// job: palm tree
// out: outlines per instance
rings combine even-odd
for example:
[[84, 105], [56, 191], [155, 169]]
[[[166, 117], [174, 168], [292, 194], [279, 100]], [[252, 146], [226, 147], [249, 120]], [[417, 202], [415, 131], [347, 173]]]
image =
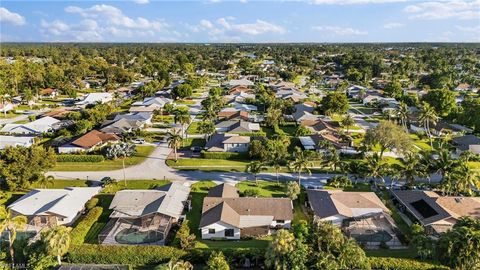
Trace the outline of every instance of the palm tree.
[[470, 195], [472, 192], [472, 188], [478, 188], [480, 185], [480, 176], [476, 173], [471, 170], [464, 162], [456, 168], [452, 174], [452, 179], [455, 193], [464, 193]]
[[366, 162], [365, 166], [366, 172], [366, 176], [371, 177], [374, 179], [375, 185], [377, 185], [377, 179], [381, 179], [384, 184], [385, 182], [384, 178], [385, 168], [383, 163], [382, 165], [381, 158], [378, 153], [374, 153], [371, 155], [366, 157]]
[[27, 217], [19, 215], [14, 217], [9, 209], [6, 209], [4, 205], [0, 205], [0, 234], [7, 230], [8, 235], [9, 249], [12, 267], [15, 262], [14, 259], [14, 250], [13, 245], [17, 235], [17, 231], [22, 229], [26, 226], [27, 222]]
[[11, 103], [12, 97], [8, 94], [2, 94], [1, 96], [0, 94], [0, 98], [3, 108], [3, 110], [5, 118], [6, 118], [7, 110], [6, 111], [6, 106], [10, 101]]
[[178, 159], [178, 155], [177, 150], [181, 145], [183, 140], [181, 135], [180, 135], [178, 130], [171, 132], [170, 132], [167, 134], [168, 138], [168, 145], [169, 147], [174, 149], [175, 157], [175, 161], [179, 160]]
[[208, 141], [208, 140], [213, 133], [215, 133], [215, 126], [213, 122], [208, 120], [204, 120], [199, 123], [198, 128], [197, 128], [200, 133], [205, 134], [205, 140]]
[[342, 126], [346, 127], [347, 135], [349, 132], [349, 130], [351, 126], [355, 124], [355, 121], [351, 115], [347, 113], [345, 117], [342, 119], [341, 124]]
[[247, 167], [247, 171], [253, 174], [254, 176], [255, 181], [258, 187], [257, 177], [258, 173], [259, 173], [265, 168], [263, 163], [259, 161], [251, 161]]
[[430, 131], [430, 124], [431, 124], [435, 125], [437, 122], [439, 118], [434, 108], [429, 104], [425, 102], [421, 106], [420, 110], [419, 119], [422, 123], [423, 121], [425, 131], [429, 138], [431, 146], [433, 150], [433, 144], [432, 135]]
[[417, 177], [426, 177], [428, 174], [426, 166], [422, 164], [421, 160], [416, 154], [410, 153], [406, 155], [406, 156], [403, 163], [403, 167], [401, 170], [401, 174], [405, 180], [407, 185], [414, 185], [415, 181]]
[[438, 157], [432, 164], [436, 171], [438, 173], [442, 176], [442, 180], [440, 181], [444, 181], [447, 178], [449, 173], [453, 170], [456, 164], [456, 162], [451, 156], [451, 154], [449, 150], [445, 149], [441, 149], [441, 150], [437, 152]]
[[405, 129], [408, 134], [408, 129], [407, 124], [410, 111], [406, 103], [402, 102], [401, 101], [399, 107], [398, 112], [398, 116], [400, 120], [401, 124]]
[[340, 156], [339, 152], [334, 148], [332, 148], [331, 150], [330, 148], [330, 153], [324, 156], [325, 157], [324, 162], [326, 166], [331, 168], [335, 174], [335, 171], [336, 173], [338, 167], [342, 167], [343, 163]]
[[187, 125], [191, 123], [191, 118], [187, 110], [176, 110], [174, 114], [174, 122], [177, 124], [181, 124], [182, 128], [182, 137], [185, 137], [185, 125]]
[[58, 264], [61, 265], [61, 259], [64, 254], [68, 251], [70, 244], [71, 240], [70, 235], [71, 227], [60, 226], [56, 226], [41, 233], [41, 241], [45, 244], [47, 253], [52, 256], [56, 256]]
[[48, 185], [53, 185], [54, 183], [55, 178], [51, 175], [47, 176], [41, 175], [39, 178], [38, 182], [41, 188], [45, 189]]
[[136, 151], [136, 147], [134, 144], [126, 143], [120, 143], [118, 144], [114, 144], [110, 146], [106, 149], [106, 157], [112, 159], [116, 159], [121, 158], [122, 160], [123, 170], [124, 182], [125, 186], [127, 186], [125, 170], [125, 158], [129, 157], [134, 155]]
[[289, 167], [293, 170], [298, 173], [298, 183], [300, 187], [301, 185], [301, 174], [304, 170], [308, 172], [308, 174], [311, 174], [309, 167], [313, 166], [312, 165], [312, 161], [310, 160], [310, 156], [308, 153], [310, 152], [306, 152], [302, 151], [299, 147], [296, 147], [295, 150], [294, 156], [294, 160], [290, 162]]

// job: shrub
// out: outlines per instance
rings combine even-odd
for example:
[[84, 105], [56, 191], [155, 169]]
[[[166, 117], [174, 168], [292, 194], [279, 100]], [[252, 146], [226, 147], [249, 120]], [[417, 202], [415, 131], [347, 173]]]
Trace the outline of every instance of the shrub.
[[242, 195], [245, 197], [257, 197], [261, 194], [260, 193], [257, 189], [248, 189], [244, 190], [244, 191]]
[[102, 162], [104, 161], [104, 157], [101, 155], [78, 155], [68, 154], [66, 155], [57, 155], [56, 158], [57, 162]]
[[369, 257], [368, 260], [370, 263], [372, 269], [391, 270], [446, 270], [450, 268], [441, 265], [432, 263], [424, 262], [409, 259], [386, 257]]
[[83, 217], [81, 219], [71, 232], [71, 243], [74, 244], [81, 244], [83, 243], [88, 232], [92, 226], [98, 219], [102, 213], [104, 208], [100, 207], [94, 207]]
[[201, 153], [201, 157], [207, 159], [219, 159], [232, 160], [236, 160], [247, 159], [248, 157], [248, 153], [244, 153], [226, 152], [210, 152], [202, 151]]
[[98, 198], [92, 198], [86, 202], [85, 207], [87, 210], [91, 210], [92, 209], [98, 204], [99, 200]]
[[152, 265], [165, 263], [173, 259], [177, 259], [185, 256], [186, 252], [174, 247], [162, 246], [120, 246], [100, 245], [85, 244], [81, 245], [72, 245], [67, 255], [67, 258], [70, 263], [83, 264], [118, 264], [141, 265]]

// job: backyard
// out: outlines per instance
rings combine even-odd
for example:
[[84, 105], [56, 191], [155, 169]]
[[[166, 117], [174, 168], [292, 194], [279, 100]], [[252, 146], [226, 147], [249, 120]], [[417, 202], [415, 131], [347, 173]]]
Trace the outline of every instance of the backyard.
[[[56, 171], [104, 171], [122, 169], [122, 159], [112, 160], [107, 159], [102, 162], [57, 162], [56, 166], [51, 170]], [[125, 166], [129, 166], [136, 165], [144, 161], [151, 153], [155, 147], [153, 146], [137, 146], [137, 150], [135, 155], [131, 157], [125, 158]]]

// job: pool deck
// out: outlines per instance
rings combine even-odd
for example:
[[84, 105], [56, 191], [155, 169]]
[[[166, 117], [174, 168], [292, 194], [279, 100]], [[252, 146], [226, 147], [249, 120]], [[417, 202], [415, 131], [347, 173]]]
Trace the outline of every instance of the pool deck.
[[[116, 237], [119, 232], [129, 229], [134, 228], [136, 227], [131, 224], [117, 221], [113, 227], [109, 230], [108, 234], [102, 242], [101, 244], [104, 245], [129, 245], [131, 244], [124, 244], [117, 242]], [[165, 243], [165, 236], [162, 240], [154, 242], [144, 243], [132, 243], [131, 245], [162, 245], [162, 247]]]

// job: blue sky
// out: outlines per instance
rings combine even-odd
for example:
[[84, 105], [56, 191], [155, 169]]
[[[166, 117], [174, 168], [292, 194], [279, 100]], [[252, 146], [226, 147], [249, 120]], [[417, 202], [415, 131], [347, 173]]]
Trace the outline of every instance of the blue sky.
[[400, 0], [306, 0], [284, 1], [226, 0], [173, 1], [157, 0], [103, 1], [49, 1], [1, 0], [0, 5], [0, 41], [25, 41], [124, 42], [320, 42], [480, 42], [480, 0], [442, 0], [438, 1]]

